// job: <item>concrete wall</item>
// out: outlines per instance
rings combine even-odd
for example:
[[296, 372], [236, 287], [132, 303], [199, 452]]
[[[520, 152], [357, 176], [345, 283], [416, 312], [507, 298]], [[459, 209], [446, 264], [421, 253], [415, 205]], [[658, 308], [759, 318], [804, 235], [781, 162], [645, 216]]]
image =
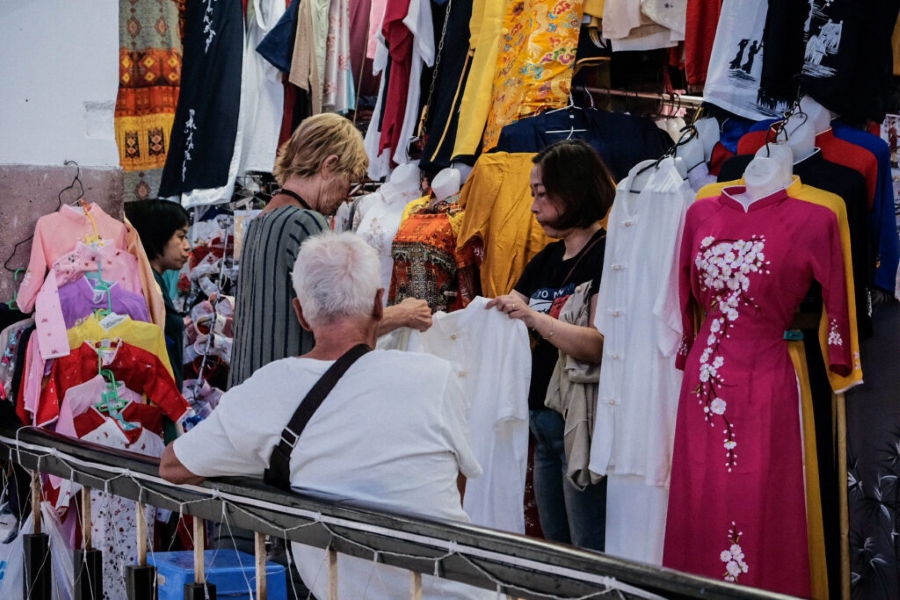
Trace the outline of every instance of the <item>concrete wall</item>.
[[[118, 82], [119, 0], [92, 0], [85, 2], [58, 0], [0, 0], [0, 40], [4, 41], [0, 61], [0, 158], [0, 260], [13, 269], [26, 266], [30, 254], [31, 242], [22, 244], [12, 253], [16, 243], [32, 235], [35, 223], [40, 216], [56, 210], [59, 192], [73, 181], [75, 167], [63, 167], [64, 161], [73, 160], [80, 164], [86, 199], [97, 203], [110, 215], [121, 216], [123, 201], [122, 178], [114, 136], [113, 116]], [[0, 302], [11, 299], [15, 287], [12, 273], [3, 268], [0, 272]], [[78, 193], [66, 192], [62, 200], [67, 203], [77, 200]]]

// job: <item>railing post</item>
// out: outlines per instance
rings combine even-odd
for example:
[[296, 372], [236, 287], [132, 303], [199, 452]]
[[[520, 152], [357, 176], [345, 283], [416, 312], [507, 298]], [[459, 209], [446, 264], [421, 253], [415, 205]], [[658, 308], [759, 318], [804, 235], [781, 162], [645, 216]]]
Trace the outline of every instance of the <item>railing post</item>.
[[23, 535], [24, 558], [24, 598], [42, 599], [51, 597], [52, 577], [51, 559], [48, 535], [41, 532], [41, 480], [38, 472], [34, 471], [31, 475], [32, 514], [33, 520], [33, 533]]
[[410, 571], [410, 584], [411, 600], [422, 600], [422, 576], [420, 572]]
[[146, 564], [147, 552], [147, 529], [145, 508], [139, 497], [136, 506], [138, 564], [126, 566], [126, 591], [128, 600], [157, 600], [156, 567]]
[[330, 545], [327, 550], [328, 578], [328, 600], [339, 600], [338, 589], [338, 572], [337, 568], [338, 554], [336, 550]]
[[207, 583], [205, 579], [205, 543], [206, 539], [205, 528], [205, 521], [201, 518], [195, 516], [192, 520], [193, 524], [194, 552], [194, 582], [184, 584], [184, 600], [216, 600], [217, 596], [215, 585]]
[[259, 532], [255, 532], [255, 561], [256, 583], [256, 590], [257, 600], [267, 600], [267, 584], [266, 561], [265, 536]]
[[82, 517], [81, 521], [82, 535], [82, 548], [74, 550], [74, 600], [99, 600], [103, 599], [102, 552], [92, 548], [91, 490], [83, 486], [81, 492]]

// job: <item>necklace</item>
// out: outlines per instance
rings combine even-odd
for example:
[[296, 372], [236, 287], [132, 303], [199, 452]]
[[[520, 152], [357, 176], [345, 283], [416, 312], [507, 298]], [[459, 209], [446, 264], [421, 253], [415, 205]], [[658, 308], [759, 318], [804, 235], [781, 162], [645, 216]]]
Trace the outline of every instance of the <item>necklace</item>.
[[302, 207], [308, 210], [313, 210], [310, 206], [300, 195], [293, 191], [284, 188], [280, 188], [274, 191], [272, 195], [273, 197], [277, 195], [282, 194], [289, 196], [298, 201]]

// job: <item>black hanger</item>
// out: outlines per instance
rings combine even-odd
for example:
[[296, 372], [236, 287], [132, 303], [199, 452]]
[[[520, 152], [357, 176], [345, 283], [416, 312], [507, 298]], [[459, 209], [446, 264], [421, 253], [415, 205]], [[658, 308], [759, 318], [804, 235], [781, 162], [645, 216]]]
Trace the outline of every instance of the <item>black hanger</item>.
[[63, 165], [66, 166], [73, 165], [76, 169], [76, 174], [71, 184], [60, 191], [58, 197], [58, 205], [56, 210], [59, 210], [62, 206], [63, 202], [62, 197], [65, 192], [74, 189], [77, 183], [79, 194], [75, 201], [71, 203], [74, 205], [80, 204], [84, 197], [85, 193], [83, 184], [80, 178], [80, 167], [76, 161], [72, 160], [66, 160]]

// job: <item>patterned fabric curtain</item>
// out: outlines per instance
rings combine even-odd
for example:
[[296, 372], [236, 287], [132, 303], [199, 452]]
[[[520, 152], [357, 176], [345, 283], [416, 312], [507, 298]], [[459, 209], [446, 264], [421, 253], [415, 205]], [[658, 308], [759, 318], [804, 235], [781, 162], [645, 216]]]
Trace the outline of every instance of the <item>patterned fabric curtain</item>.
[[119, 85], [115, 113], [115, 132], [120, 158], [120, 164], [125, 172], [125, 201], [150, 198], [157, 195], [162, 171], [169, 148], [170, 136], [181, 85], [183, 18], [186, 0], [120, 0], [119, 19], [120, 34]]

